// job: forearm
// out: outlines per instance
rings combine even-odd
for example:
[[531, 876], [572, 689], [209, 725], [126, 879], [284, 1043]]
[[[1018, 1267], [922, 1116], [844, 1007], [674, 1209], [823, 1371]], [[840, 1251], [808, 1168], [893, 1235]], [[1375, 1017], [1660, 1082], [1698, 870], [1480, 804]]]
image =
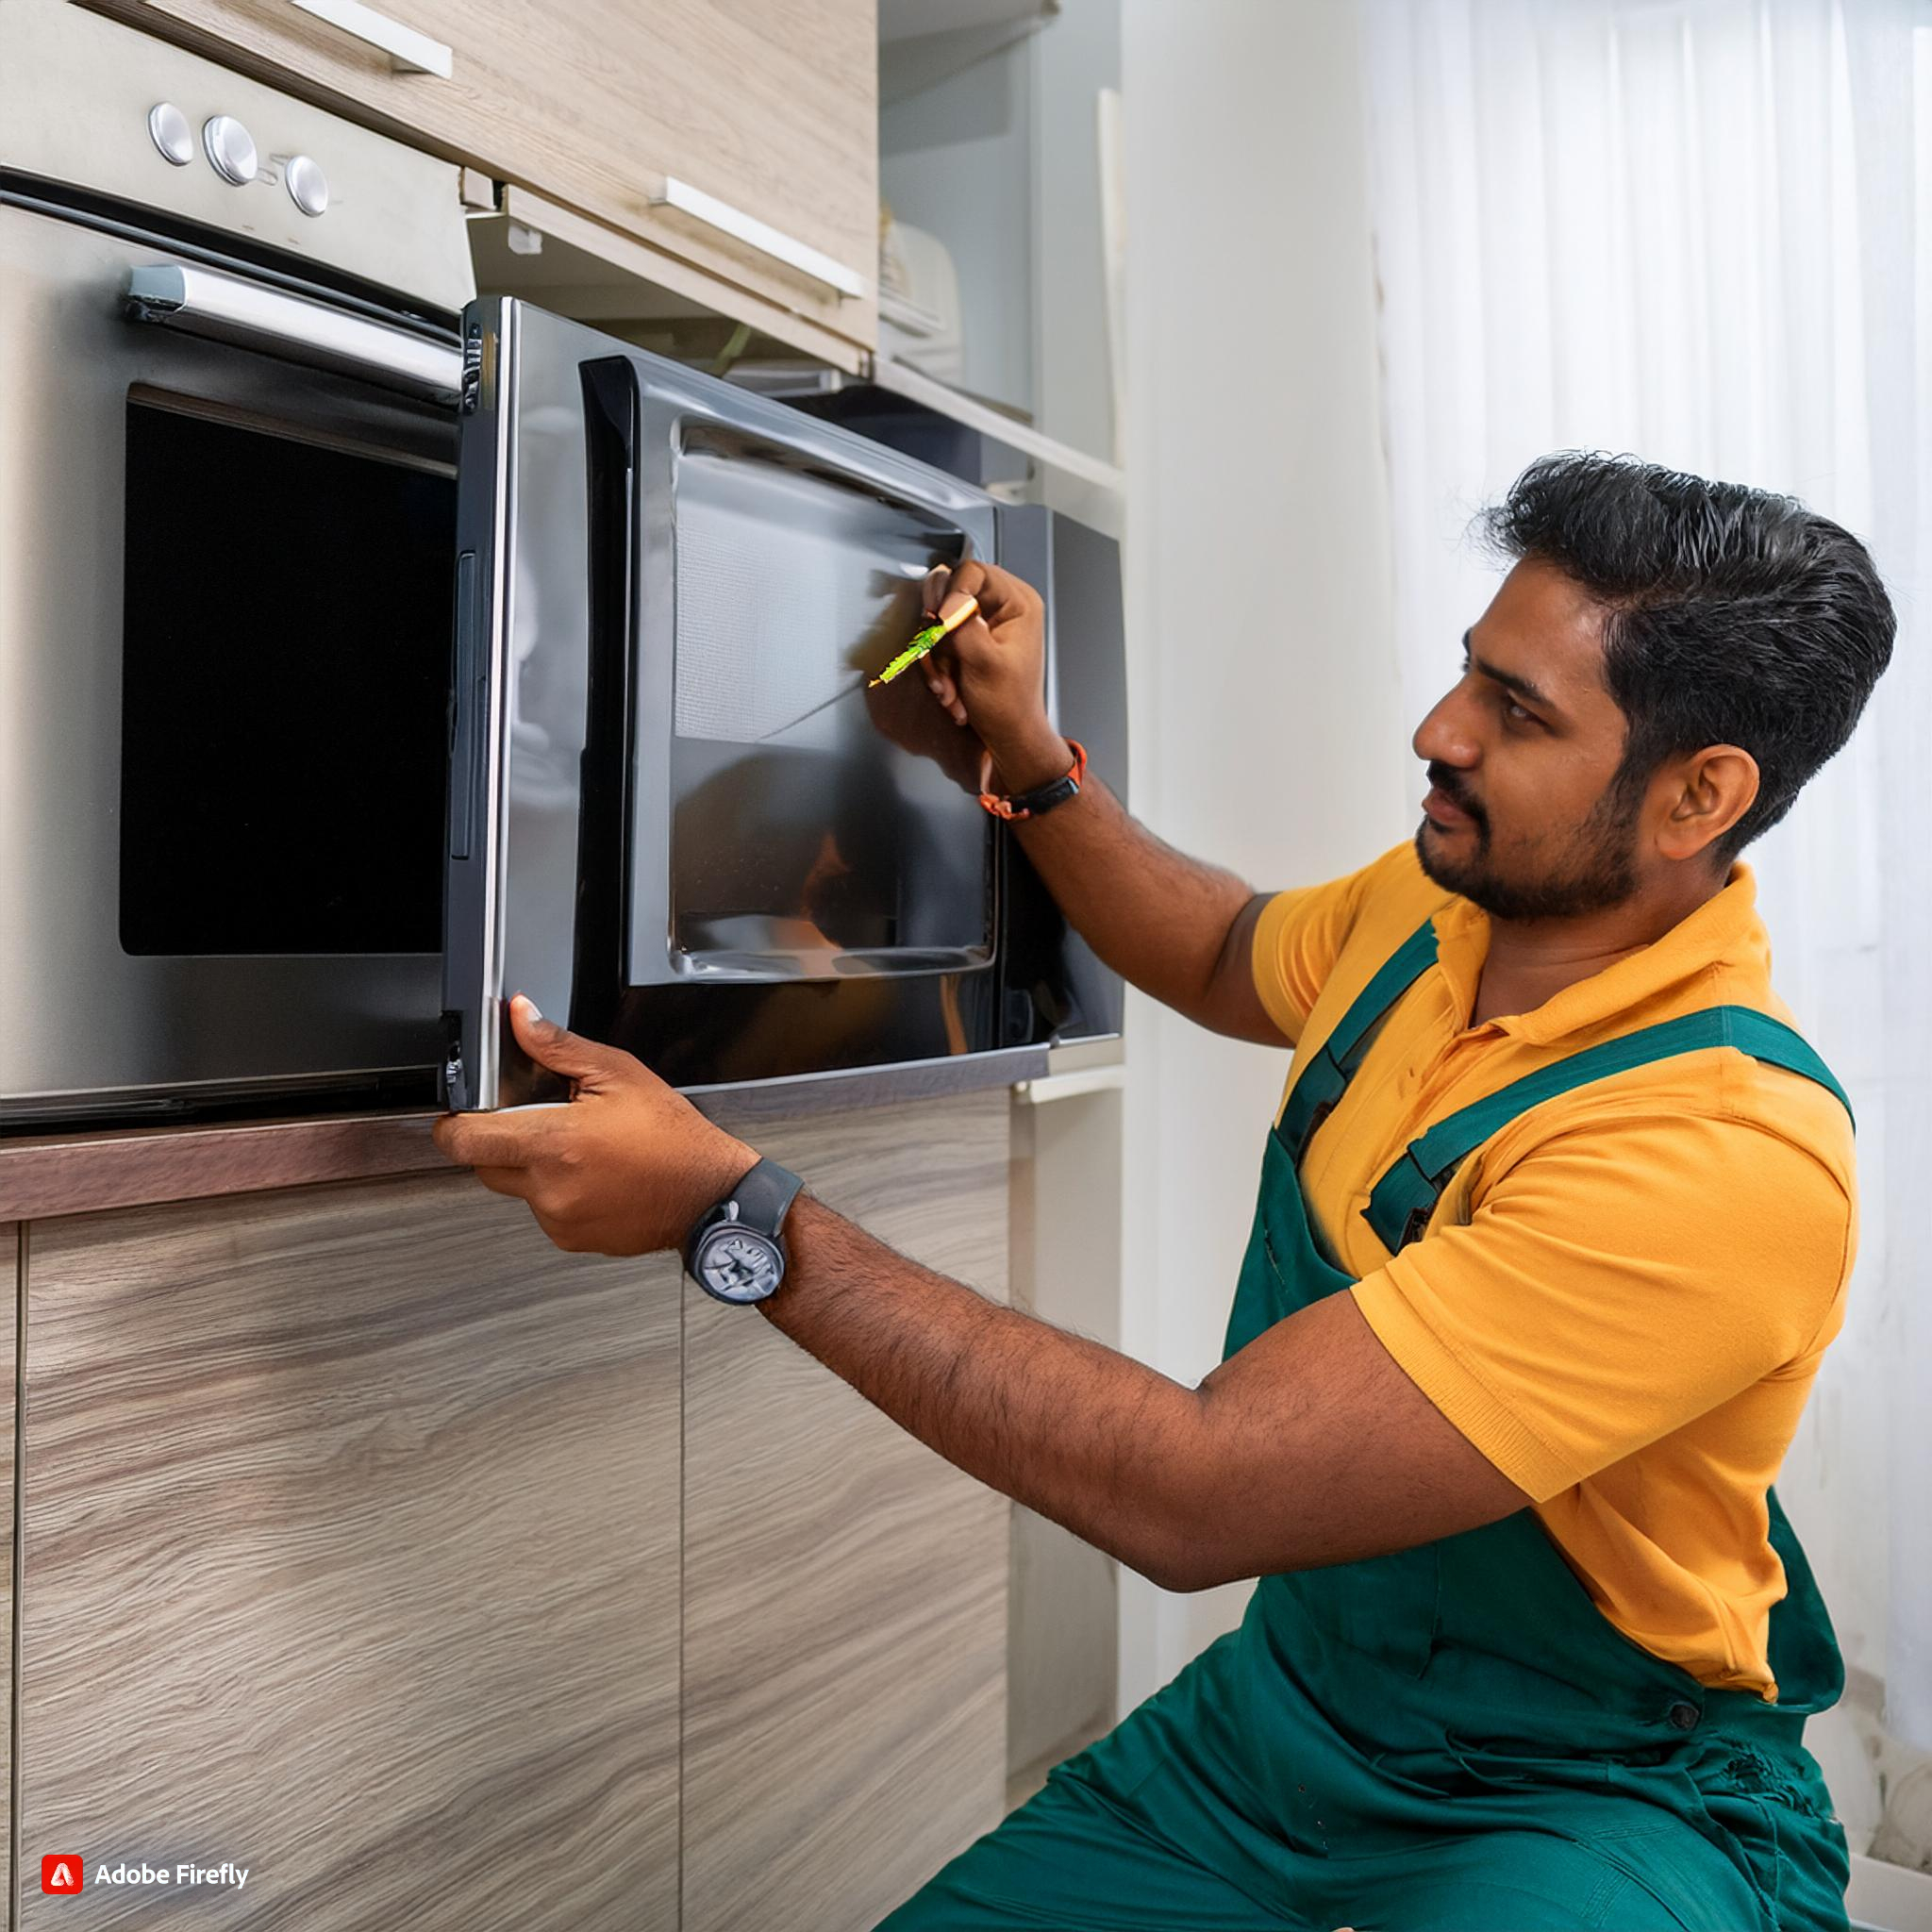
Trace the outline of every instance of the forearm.
[[1158, 1582], [1183, 1588], [1190, 1582], [1190, 1541], [1207, 1499], [1222, 1490], [1210, 1476], [1211, 1453], [1203, 1397], [1140, 1363], [988, 1299], [900, 1256], [808, 1195], [795, 1203], [785, 1227], [790, 1258], [785, 1286], [760, 1308], [774, 1324], [905, 1428], [967, 1473], [1058, 1523]]
[[[1107, 965], [1151, 996], [1205, 1024], [1218, 1024], [1210, 1008], [1230, 939], [1255, 893], [1238, 875], [1177, 852], [1131, 817], [1097, 772], [1090, 774], [1079, 794], [1037, 820], [1017, 821], [1014, 829], [1024, 850], [1070, 923]], [[1000, 776], [1011, 791], [1027, 790], [1066, 770], [1071, 758], [1058, 735], [1021, 760], [1018, 777]]]

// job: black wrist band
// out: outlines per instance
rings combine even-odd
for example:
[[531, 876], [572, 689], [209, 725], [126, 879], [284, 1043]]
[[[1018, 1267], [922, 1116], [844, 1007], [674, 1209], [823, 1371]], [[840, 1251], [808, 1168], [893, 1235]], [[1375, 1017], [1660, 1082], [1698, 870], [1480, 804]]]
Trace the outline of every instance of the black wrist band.
[[1087, 753], [1078, 741], [1069, 739], [1068, 743], [1074, 757], [1069, 772], [1029, 791], [1006, 798], [990, 791], [992, 759], [990, 751], [982, 756], [980, 804], [993, 816], [1012, 822], [1035, 818], [1078, 793], [1087, 772]]
[[1013, 795], [1009, 801], [1014, 809], [1014, 817], [1038, 817], [1078, 793], [1081, 786], [1070, 772], [1031, 791]]

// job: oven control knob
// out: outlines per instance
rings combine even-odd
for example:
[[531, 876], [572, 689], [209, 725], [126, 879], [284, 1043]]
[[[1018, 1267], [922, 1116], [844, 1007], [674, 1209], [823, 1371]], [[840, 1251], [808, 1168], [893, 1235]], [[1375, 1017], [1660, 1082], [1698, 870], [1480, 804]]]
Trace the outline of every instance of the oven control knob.
[[297, 155], [290, 158], [283, 175], [291, 197], [303, 214], [318, 218], [326, 210], [329, 199], [328, 184], [323, 169], [313, 158], [304, 155]]
[[187, 166], [193, 158], [194, 147], [192, 126], [183, 111], [172, 103], [160, 102], [151, 108], [147, 119], [148, 129], [157, 150], [170, 162], [177, 166]]
[[241, 185], [253, 181], [257, 174], [258, 154], [255, 142], [243, 125], [231, 116], [218, 115], [209, 119], [203, 126], [203, 145], [210, 163], [223, 177], [232, 184]]

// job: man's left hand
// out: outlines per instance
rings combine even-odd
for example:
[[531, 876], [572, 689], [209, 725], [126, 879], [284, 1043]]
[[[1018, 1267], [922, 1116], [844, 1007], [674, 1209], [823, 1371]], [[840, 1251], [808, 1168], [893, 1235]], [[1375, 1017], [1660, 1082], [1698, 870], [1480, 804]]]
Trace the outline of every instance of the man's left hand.
[[618, 1256], [680, 1247], [694, 1221], [733, 1188], [758, 1158], [754, 1150], [703, 1117], [690, 1103], [629, 1054], [582, 1039], [542, 1017], [521, 993], [510, 1004], [514, 1036], [533, 1060], [573, 1081], [573, 1096], [566, 1105], [443, 1116], [433, 1130], [437, 1146], [454, 1161], [471, 1166], [487, 1188], [525, 1200], [545, 1235], [562, 1250]]

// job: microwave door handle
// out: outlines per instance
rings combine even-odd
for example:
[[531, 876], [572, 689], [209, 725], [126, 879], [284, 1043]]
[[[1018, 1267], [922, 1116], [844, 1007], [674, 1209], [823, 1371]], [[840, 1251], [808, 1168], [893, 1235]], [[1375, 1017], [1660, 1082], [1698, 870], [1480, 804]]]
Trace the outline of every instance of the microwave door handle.
[[460, 397], [462, 371], [460, 348], [245, 279], [191, 264], [163, 263], [132, 270], [124, 302], [128, 318], [245, 347], [303, 365], [329, 369], [454, 406]]

